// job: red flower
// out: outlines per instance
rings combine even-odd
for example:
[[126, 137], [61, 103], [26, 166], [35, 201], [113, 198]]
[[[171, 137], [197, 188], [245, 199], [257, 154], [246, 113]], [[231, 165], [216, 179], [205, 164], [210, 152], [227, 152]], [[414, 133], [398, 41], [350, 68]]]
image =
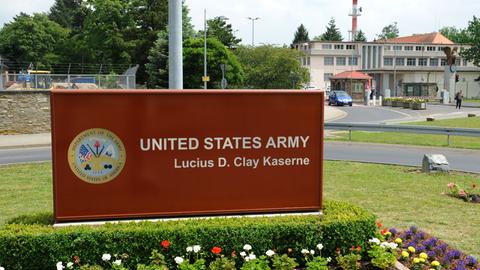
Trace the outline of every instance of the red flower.
[[236, 257], [236, 252], [234, 249], [231, 254], [231, 257]]
[[379, 222], [376, 223], [376, 224], [378, 228], [382, 228], [383, 226], [383, 224]]
[[168, 249], [170, 245], [170, 241], [168, 240], [164, 240], [161, 242], [161, 246], [165, 249]]
[[477, 186], [475, 183], [472, 183], [472, 187], [474, 190]]
[[218, 255], [221, 253], [222, 249], [221, 247], [213, 247], [211, 251], [213, 251], [211, 252], [215, 254]]
[[74, 264], [77, 264], [77, 266], [80, 262], [80, 258], [79, 257], [75, 255], [74, 257], [73, 255], [73, 260]]
[[353, 246], [349, 249], [352, 251], [356, 250], [355, 249], [355, 246]]
[[357, 251], [361, 252], [359, 251], [361, 251], [361, 247], [359, 246], [357, 246]]
[[385, 235], [388, 231], [388, 228], [386, 228], [381, 231], [381, 235]]

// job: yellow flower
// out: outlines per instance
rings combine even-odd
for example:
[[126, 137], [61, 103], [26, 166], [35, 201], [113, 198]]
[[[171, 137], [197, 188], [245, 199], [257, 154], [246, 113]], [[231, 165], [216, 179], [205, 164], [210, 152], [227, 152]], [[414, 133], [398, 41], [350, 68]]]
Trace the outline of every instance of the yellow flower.
[[387, 231], [384, 235], [384, 236], [388, 236], [387, 237], [392, 235], [393, 234], [389, 231]]
[[431, 268], [430, 268], [429, 270], [436, 270]]
[[406, 251], [402, 251], [401, 255], [402, 253], [402, 257], [406, 257], [405, 258], [409, 257], [409, 253]]
[[436, 267], [440, 265], [440, 263], [439, 262], [435, 260], [436, 261], [432, 261], [431, 265], [434, 267]]
[[396, 238], [395, 241], [397, 244], [401, 244], [402, 243], [402, 239], [400, 238]]
[[414, 258], [413, 261], [414, 264], [416, 264], [420, 263], [420, 259], [418, 258]]
[[425, 259], [429, 258], [427, 257], [429, 256], [425, 253], [424, 252], [420, 253], [419, 257]]
[[409, 246], [408, 249], [411, 253], [415, 253], [416, 250], [415, 249], [413, 246]]
[[424, 258], [420, 258], [419, 261], [423, 263], [425, 263], [426, 260]]

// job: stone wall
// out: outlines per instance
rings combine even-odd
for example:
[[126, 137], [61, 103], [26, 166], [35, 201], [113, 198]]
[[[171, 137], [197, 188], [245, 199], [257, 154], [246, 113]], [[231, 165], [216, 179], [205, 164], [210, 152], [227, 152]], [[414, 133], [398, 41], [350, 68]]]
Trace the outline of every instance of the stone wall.
[[50, 132], [51, 125], [50, 122], [50, 91], [10, 91], [2, 90], [0, 93], [0, 134], [17, 134], [15, 133], [26, 134], [43, 133]]

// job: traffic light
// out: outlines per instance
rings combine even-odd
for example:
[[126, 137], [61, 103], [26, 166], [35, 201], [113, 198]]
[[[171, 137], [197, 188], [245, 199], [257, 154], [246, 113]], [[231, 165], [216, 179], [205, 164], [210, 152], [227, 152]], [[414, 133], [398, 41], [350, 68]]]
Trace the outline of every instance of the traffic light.
[[455, 82], [459, 82], [459, 76], [457, 73], [455, 76]]

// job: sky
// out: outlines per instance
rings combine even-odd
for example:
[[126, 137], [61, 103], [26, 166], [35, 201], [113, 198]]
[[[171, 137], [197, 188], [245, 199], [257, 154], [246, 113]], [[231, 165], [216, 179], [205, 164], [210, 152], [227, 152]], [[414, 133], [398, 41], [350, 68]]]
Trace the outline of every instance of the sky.
[[[348, 32], [351, 28], [351, 19], [348, 15], [352, 6], [352, 0], [185, 0], [186, 4], [190, 9], [190, 16], [195, 29], [199, 30], [203, 28], [204, 10], [207, 9], [207, 19], [217, 16], [224, 16], [228, 18], [234, 30], [239, 30], [234, 34], [242, 39], [242, 44], [252, 44], [252, 24], [248, 17], [260, 17], [255, 23], [255, 44], [271, 44], [282, 45], [291, 43], [294, 33], [299, 25], [303, 23], [309, 32], [310, 38], [320, 35], [324, 32], [330, 19], [334, 18], [338, 27], [342, 33], [344, 40], [348, 39]], [[480, 0], [357, 0], [363, 11], [358, 20], [359, 28], [365, 32], [369, 41], [374, 39], [385, 26], [397, 21], [401, 36], [434, 32], [445, 26], [455, 26], [459, 28], [465, 28], [474, 15], [480, 16]], [[22, 11], [28, 13], [48, 11], [54, 0], [0, 0], [0, 25], [10, 21], [17, 14]]]

